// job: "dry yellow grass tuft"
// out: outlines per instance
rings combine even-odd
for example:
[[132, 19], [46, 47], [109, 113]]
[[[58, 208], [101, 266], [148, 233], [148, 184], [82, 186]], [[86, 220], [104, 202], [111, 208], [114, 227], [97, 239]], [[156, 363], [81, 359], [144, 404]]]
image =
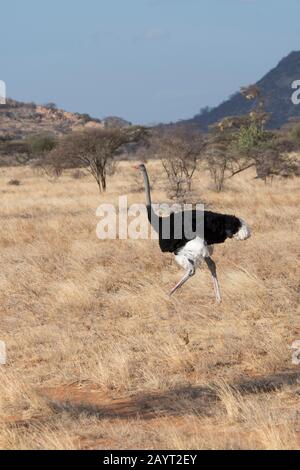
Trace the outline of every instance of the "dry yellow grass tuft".
[[[276, 181], [269, 185], [253, 179], [251, 172], [232, 179], [223, 193], [213, 193], [206, 172], [199, 172], [195, 182], [195, 190], [200, 203], [203, 194], [213, 210], [235, 214], [245, 218], [253, 230], [253, 237], [242, 243], [230, 240], [215, 249], [214, 257], [218, 266], [223, 303], [216, 306], [208, 270], [202, 268], [171, 300], [166, 294], [181, 274], [171, 255], [162, 255], [156, 241], [131, 240], [101, 241], [96, 238], [96, 208], [102, 202], [118, 203], [118, 196], [128, 192], [129, 203], [144, 202], [143, 193], [134, 190], [136, 178], [129, 163], [120, 163], [118, 174], [110, 179], [108, 193], [99, 196], [95, 182], [88, 176], [75, 180], [70, 172], [54, 182], [25, 168], [0, 168], [1, 209], [0, 256], [0, 338], [7, 344], [8, 364], [0, 367], [0, 447], [4, 449], [160, 448], [238, 449], [242, 448], [283, 449], [300, 447], [300, 413], [299, 366], [292, 366], [290, 344], [300, 338], [299, 300], [299, 180]], [[149, 173], [157, 176], [153, 199], [158, 202], [167, 200], [159, 162], [150, 162]], [[20, 186], [6, 185], [12, 178], [21, 180]], [[263, 385], [255, 379], [265, 377]]]

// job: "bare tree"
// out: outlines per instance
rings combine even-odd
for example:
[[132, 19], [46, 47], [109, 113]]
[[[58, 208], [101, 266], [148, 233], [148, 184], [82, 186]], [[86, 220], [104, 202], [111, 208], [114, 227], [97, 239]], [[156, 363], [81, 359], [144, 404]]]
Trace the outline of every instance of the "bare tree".
[[286, 177], [290, 177], [295, 175], [299, 175], [299, 162], [296, 156], [292, 153], [295, 149], [294, 143], [285, 137], [279, 132], [274, 134], [273, 138], [268, 142], [264, 146], [262, 150], [256, 156], [255, 162], [257, 178], [262, 179], [267, 182], [268, 178], [272, 180], [274, 176]]
[[210, 147], [207, 151], [206, 155], [208, 163], [208, 167], [214, 186], [215, 190], [218, 192], [222, 191], [224, 187], [225, 175], [228, 168], [228, 161], [226, 152], [223, 152], [220, 147], [216, 148], [217, 147]]
[[171, 198], [184, 202], [186, 195], [192, 190], [192, 180], [197, 167], [197, 163], [201, 156], [205, 145], [205, 141], [202, 135], [197, 131], [193, 130], [191, 131], [179, 126], [174, 129], [165, 131], [162, 136], [160, 133], [155, 140], [156, 155], [160, 158], [168, 180], [169, 186], [169, 194]]
[[129, 144], [135, 144], [146, 138], [147, 134], [147, 129], [139, 126], [133, 126], [120, 129], [111, 129], [91, 128], [80, 131], [76, 131], [64, 137], [60, 140], [59, 144], [49, 155], [48, 164], [55, 168], [74, 168], [85, 167], [94, 177], [98, 185], [100, 192], [106, 191], [107, 183], [107, 175], [114, 172], [116, 164], [116, 156], [122, 147]]
[[219, 192], [223, 190], [226, 173], [231, 167], [231, 153], [230, 148], [232, 140], [233, 131], [231, 123], [228, 123], [224, 120], [216, 125], [211, 126], [205, 150], [205, 160], [213, 182], [215, 190]]

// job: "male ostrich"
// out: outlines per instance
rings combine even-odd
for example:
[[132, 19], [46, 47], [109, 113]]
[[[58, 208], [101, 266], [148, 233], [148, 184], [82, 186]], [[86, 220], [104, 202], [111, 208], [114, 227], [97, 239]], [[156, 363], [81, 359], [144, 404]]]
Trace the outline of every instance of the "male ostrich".
[[[197, 267], [204, 258], [212, 276], [216, 302], [221, 302], [221, 297], [219, 285], [217, 277], [215, 262], [211, 259], [214, 244], [222, 243], [228, 238], [234, 238], [237, 240], [244, 240], [250, 237], [250, 230], [243, 220], [234, 216], [216, 213], [209, 211], [202, 211], [192, 210], [173, 213], [165, 217], [158, 216], [154, 211], [151, 200], [150, 187], [149, 180], [146, 168], [144, 164], [139, 164], [136, 168], [142, 172], [144, 180], [146, 199], [146, 204], [149, 221], [159, 236], [159, 245], [162, 252], [169, 252], [174, 253], [176, 262], [187, 271], [182, 278], [169, 293], [171, 295], [194, 275]], [[199, 220], [203, 222], [199, 229]]]

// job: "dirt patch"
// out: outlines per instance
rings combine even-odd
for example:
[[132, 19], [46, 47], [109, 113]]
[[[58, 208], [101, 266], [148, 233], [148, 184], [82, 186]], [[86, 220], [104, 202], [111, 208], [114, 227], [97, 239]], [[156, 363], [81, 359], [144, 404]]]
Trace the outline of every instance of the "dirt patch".
[[[178, 417], [186, 415], [186, 400], [193, 401], [193, 408], [199, 416], [211, 416], [211, 407], [220, 399], [213, 387], [205, 386], [187, 386], [163, 392], [156, 392], [145, 394], [139, 394], [129, 397], [119, 397], [109, 396], [94, 384], [71, 384], [63, 386], [42, 389], [41, 393], [48, 399], [53, 409], [58, 412], [62, 410], [69, 411], [72, 415], [82, 413], [96, 415], [100, 418], [113, 418], [122, 419], [137, 418], [145, 420], [153, 419], [162, 416]], [[258, 377], [232, 384], [232, 389], [244, 395], [249, 394], [266, 393], [278, 390], [287, 385], [294, 385], [300, 382], [300, 372], [286, 372], [263, 377]]]

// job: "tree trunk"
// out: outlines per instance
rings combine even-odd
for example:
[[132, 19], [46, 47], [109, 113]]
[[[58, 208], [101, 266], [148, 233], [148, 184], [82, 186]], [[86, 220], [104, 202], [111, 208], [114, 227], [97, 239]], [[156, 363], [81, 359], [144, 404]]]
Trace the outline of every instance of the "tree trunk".
[[106, 178], [105, 174], [102, 174], [100, 178], [101, 178], [102, 191], [105, 192], [106, 192]]

